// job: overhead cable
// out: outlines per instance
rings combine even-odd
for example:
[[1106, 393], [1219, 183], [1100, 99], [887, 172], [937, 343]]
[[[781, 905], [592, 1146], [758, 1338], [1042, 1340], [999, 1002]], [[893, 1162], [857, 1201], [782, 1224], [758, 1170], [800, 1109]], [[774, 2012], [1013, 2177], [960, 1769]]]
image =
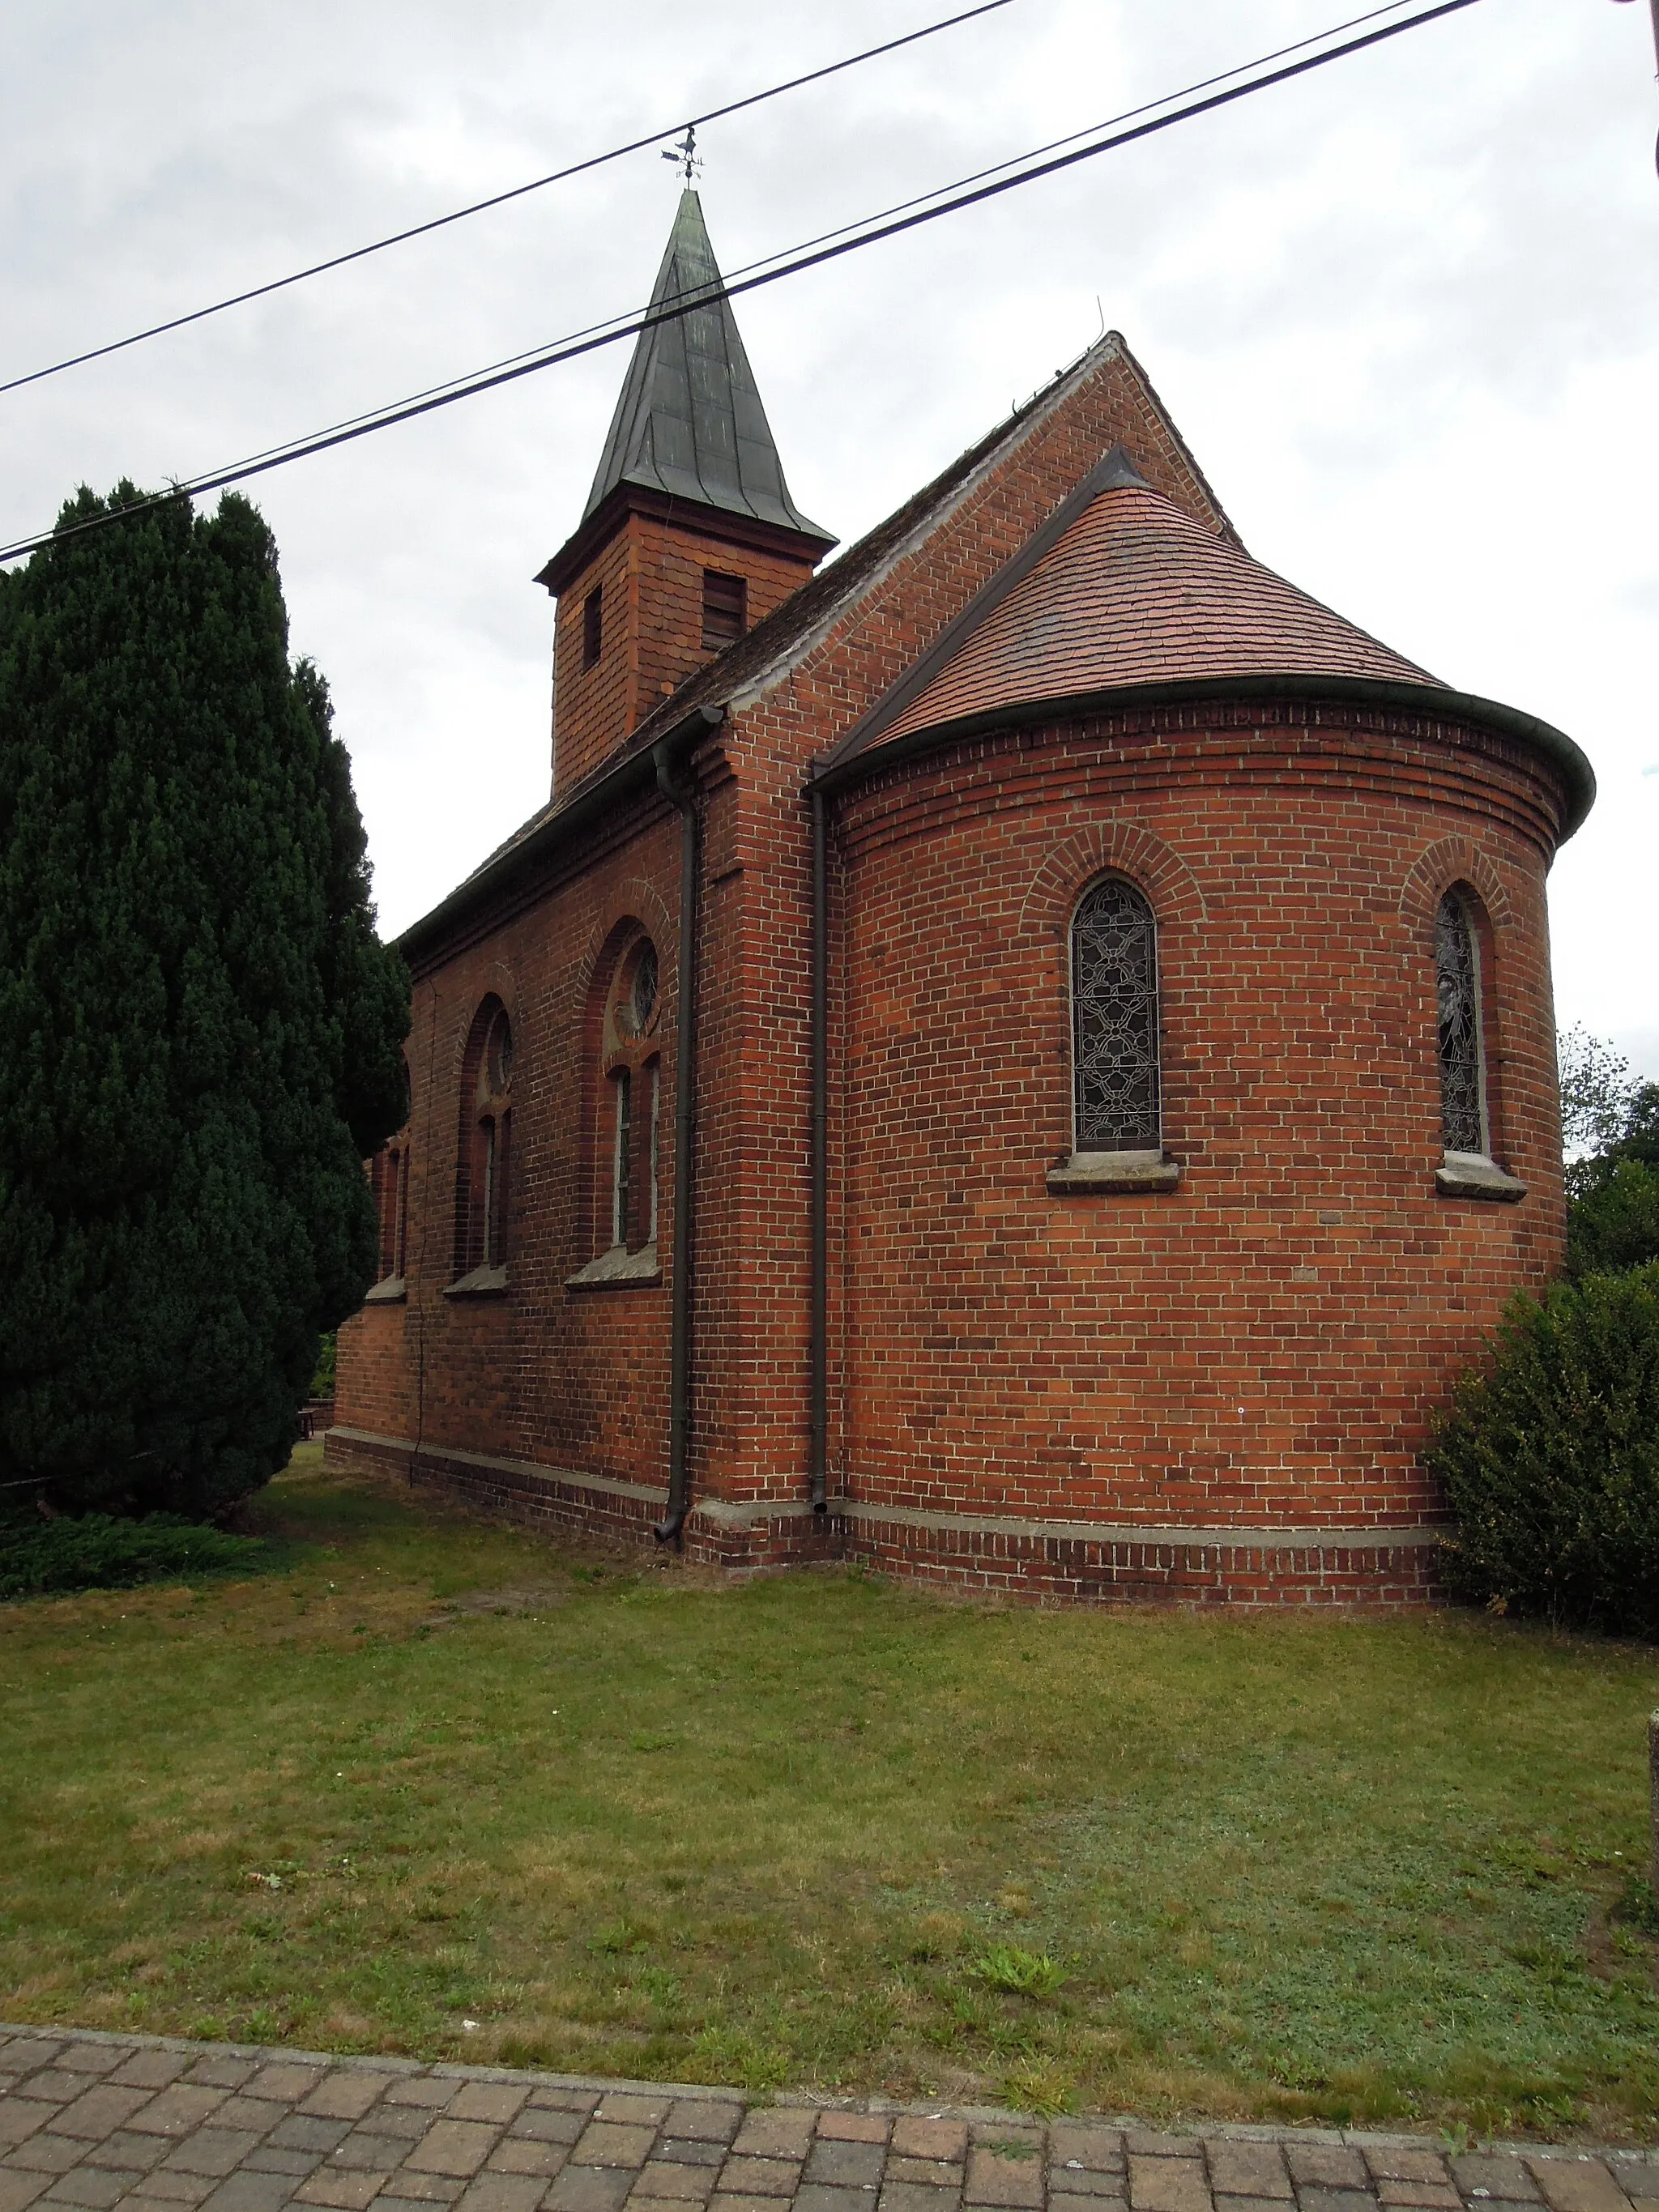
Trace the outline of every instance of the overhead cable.
[[773, 264], [628, 318], [557, 342], [554, 345], [218, 470], [174, 484], [164, 492], [0, 548], [0, 562], [12, 561], [58, 542], [185, 497], [220, 489], [405, 422], [689, 315], [716, 297], [741, 295], [992, 198], [1292, 79], [1477, 4], [1477, 0], [1438, 0], [1440, 4], [1121, 130], [1109, 125], [1111, 134], [1040, 160], [1028, 155], [1015, 171], [962, 189], [949, 186], [933, 205], [887, 210], [848, 236], [836, 236], [773, 258]]
[[0, 395], [131, 347], [431, 233], [651, 147], [682, 127], [697, 128], [866, 63], [1012, 3], [1012, 0], [981, 0], [981, 4], [690, 118], [689, 126], [676, 123], [526, 183], [185, 313], [0, 383]]
[[[1384, 0], [1384, 4], [1362, 15], [1086, 127], [890, 206], [876, 214], [860, 217], [724, 272], [720, 282], [727, 294], [744, 278], [834, 240], [863, 232], [867, 226], [918, 208], [1133, 119], [1348, 31], [1411, 4], [1411, 0]], [[635, 307], [477, 369], [450, 377], [393, 403], [383, 403], [300, 440], [287, 440], [245, 457], [234, 466], [241, 471], [289, 453], [291, 447], [364, 425], [376, 426], [391, 405], [399, 410], [450, 392], [462, 397], [462, 387], [523, 362], [540, 362], [551, 345], [564, 349], [608, 332], [617, 338], [637, 331], [647, 310]], [[684, 311], [704, 302], [707, 295], [700, 293]], [[671, 319], [659, 310], [651, 319], [654, 323]]]

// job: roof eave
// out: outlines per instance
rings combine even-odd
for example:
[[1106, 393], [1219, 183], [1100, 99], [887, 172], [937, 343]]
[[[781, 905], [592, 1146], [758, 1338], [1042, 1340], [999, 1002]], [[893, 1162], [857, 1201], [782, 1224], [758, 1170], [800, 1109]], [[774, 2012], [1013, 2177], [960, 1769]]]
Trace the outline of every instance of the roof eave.
[[626, 480], [614, 486], [532, 580], [556, 597], [587, 564], [629, 512], [645, 513], [733, 543], [799, 556], [815, 567], [838, 541], [816, 526], [799, 531], [747, 512], [691, 500]]
[[562, 805], [523, 837], [501, 849], [395, 941], [412, 967], [425, 962], [487, 897], [510, 888], [516, 880], [531, 875], [616, 806], [657, 781], [659, 759], [672, 761], [722, 725], [724, 708], [698, 705], [648, 746], [616, 757], [574, 789]]
[[830, 793], [846, 788], [865, 775], [926, 753], [1003, 729], [1093, 713], [1223, 700], [1299, 700], [1376, 706], [1472, 722], [1519, 742], [1553, 768], [1565, 787], [1565, 806], [1557, 843], [1565, 843], [1582, 825], [1595, 800], [1595, 778], [1588, 757], [1567, 734], [1537, 718], [1501, 702], [1434, 685], [1352, 675], [1298, 673], [1224, 675], [1111, 686], [998, 706], [922, 727], [847, 754], [837, 747], [811, 763], [808, 783]]

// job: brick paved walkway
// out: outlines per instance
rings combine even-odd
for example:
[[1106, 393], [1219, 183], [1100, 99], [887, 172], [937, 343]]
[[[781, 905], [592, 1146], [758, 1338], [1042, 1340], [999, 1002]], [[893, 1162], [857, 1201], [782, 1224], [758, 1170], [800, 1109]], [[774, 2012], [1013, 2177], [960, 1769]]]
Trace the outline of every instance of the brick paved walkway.
[[383, 2060], [345, 2060], [172, 2040], [0, 2028], [0, 2212], [107, 2212], [118, 2204], [146, 2212], [282, 2212], [289, 2205], [346, 2212], [1659, 2212], [1659, 2152], [1599, 2154], [1527, 2145], [1452, 2157], [1425, 2140], [1328, 2131], [1217, 2129], [1182, 2136], [1092, 2121], [1035, 2123], [1013, 2114], [782, 2101], [750, 2105], [737, 2093]]

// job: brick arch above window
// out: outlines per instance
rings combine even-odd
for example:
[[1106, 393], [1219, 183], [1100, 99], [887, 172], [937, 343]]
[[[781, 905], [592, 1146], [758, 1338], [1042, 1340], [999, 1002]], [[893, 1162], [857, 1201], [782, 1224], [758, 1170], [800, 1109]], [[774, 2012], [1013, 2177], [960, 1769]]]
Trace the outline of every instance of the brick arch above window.
[[1045, 859], [1027, 891], [1020, 913], [1020, 933], [1068, 937], [1080, 894], [1093, 878], [1109, 874], [1121, 876], [1139, 889], [1149, 900], [1159, 925], [1203, 922], [1207, 915], [1201, 889], [1191, 868], [1167, 842], [1144, 826], [1119, 817], [1091, 823], [1062, 841]]
[[512, 1026], [515, 1051], [521, 1061], [526, 1054], [526, 1034], [521, 1018], [515, 971], [503, 963], [494, 963], [476, 981], [472, 995], [456, 1004], [449, 1044], [451, 1087], [460, 1080], [484, 1001], [492, 999], [504, 1006]]
[[1429, 943], [1433, 939], [1440, 902], [1445, 892], [1458, 884], [1468, 884], [1478, 896], [1486, 920], [1494, 930], [1508, 927], [1513, 918], [1511, 901], [1500, 873], [1490, 856], [1472, 840], [1455, 835], [1437, 839], [1420, 854], [1407, 873], [1401, 889], [1400, 913], [1414, 939]]
[[580, 1009], [589, 1003], [597, 978], [606, 983], [618, 952], [633, 936], [642, 933], [654, 943], [660, 967], [660, 988], [665, 1000], [671, 995], [678, 938], [678, 922], [649, 879], [634, 877], [623, 882], [591, 930], [570, 977], [574, 1004]]

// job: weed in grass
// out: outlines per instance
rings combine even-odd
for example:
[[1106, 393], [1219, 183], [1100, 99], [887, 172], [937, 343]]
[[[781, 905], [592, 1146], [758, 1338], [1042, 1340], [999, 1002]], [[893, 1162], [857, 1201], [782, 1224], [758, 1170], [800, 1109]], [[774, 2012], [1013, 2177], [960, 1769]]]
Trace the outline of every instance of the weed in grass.
[[1022, 1996], [1038, 1997], [1051, 1996], [1063, 1985], [1069, 1977], [1053, 1958], [1046, 1954], [1035, 1954], [1017, 1946], [1001, 1944], [990, 1947], [979, 1954], [968, 1971], [976, 1978], [992, 1988]]
[[1613, 1922], [1649, 1938], [1659, 1938], [1659, 1892], [1645, 1875], [1632, 1869], [1626, 1874], [1609, 1916]]
[[649, 1948], [649, 1939], [629, 1920], [620, 1918], [598, 1929], [588, 1940], [587, 1948], [591, 1952], [617, 1957]]

